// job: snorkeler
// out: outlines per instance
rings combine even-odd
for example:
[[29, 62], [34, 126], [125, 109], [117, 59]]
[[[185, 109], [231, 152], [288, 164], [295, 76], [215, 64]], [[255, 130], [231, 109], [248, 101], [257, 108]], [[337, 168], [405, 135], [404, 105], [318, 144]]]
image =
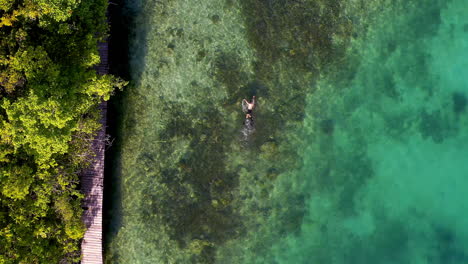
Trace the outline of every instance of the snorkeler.
[[252, 101], [250, 103], [245, 99], [244, 98], [242, 102], [243, 108], [245, 107], [244, 103], [246, 104], [247, 108], [245, 112], [246, 112], [246, 119], [252, 119], [252, 112], [253, 110], [256, 106], [256, 98], [257, 97], [253, 96]]
[[257, 97], [253, 96], [251, 102], [249, 102], [245, 99], [242, 100], [242, 109], [244, 113], [246, 113], [245, 119], [243, 123], [244, 125], [241, 131], [243, 138], [244, 141], [249, 141], [251, 137], [251, 136], [255, 131], [255, 124], [253, 115], [253, 111], [256, 107], [257, 105], [256, 98]]

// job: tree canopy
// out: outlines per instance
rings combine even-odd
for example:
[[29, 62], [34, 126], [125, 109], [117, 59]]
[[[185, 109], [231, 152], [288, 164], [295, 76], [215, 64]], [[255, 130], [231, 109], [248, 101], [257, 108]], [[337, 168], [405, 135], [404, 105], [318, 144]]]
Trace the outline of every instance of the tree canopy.
[[80, 204], [83, 197], [79, 190], [79, 172], [88, 165], [91, 156], [90, 143], [99, 126], [97, 105], [103, 100], [108, 100], [115, 87], [120, 88], [126, 83], [111, 75], [98, 75], [93, 67], [100, 61], [97, 44], [104, 39], [107, 29], [105, 13], [108, 3], [104, 0], [0, 0], [0, 263], [68, 263], [79, 261], [79, 242], [86, 230], [81, 219], [82, 210]]

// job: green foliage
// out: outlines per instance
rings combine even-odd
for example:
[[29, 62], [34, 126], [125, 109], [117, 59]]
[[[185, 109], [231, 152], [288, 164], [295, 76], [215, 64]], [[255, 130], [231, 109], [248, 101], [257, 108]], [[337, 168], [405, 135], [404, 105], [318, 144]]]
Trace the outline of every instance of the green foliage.
[[0, 263], [70, 263], [79, 261], [79, 242], [85, 231], [81, 218], [82, 210], [80, 205], [83, 196], [78, 189], [78, 172], [88, 164], [91, 156], [90, 145], [96, 131], [100, 127], [98, 105], [103, 100], [108, 100], [114, 89], [123, 87], [126, 83], [115, 77], [107, 75], [98, 76], [93, 68], [99, 61], [97, 43], [106, 35], [107, 25], [105, 18], [106, 0], [26, 0], [20, 1], [0, 0]]
[[16, 7], [18, 8], [11, 10], [15, 6], [13, 0], [0, 0], [0, 10], [6, 11], [0, 21], [0, 27], [5, 26], [14, 26], [14, 24], [23, 20], [30, 22], [34, 22], [39, 20], [38, 24], [42, 27], [46, 27], [55, 22], [60, 22], [68, 20], [72, 16], [73, 12], [76, 8], [79, 8], [80, 0], [25, 0]]
[[0, 0], [0, 10], [5, 11], [9, 10], [13, 5], [14, 4], [14, 0]]
[[85, 90], [87, 95], [91, 96], [95, 96], [105, 99], [103, 100], [108, 100], [112, 92], [115, 88], [122, 89], [127, 83], [122, 81], [119, 79], [111, 75], [105, 75], [103, 76], [97, 76], [93, 78], [91, 82], [89, 82]]
[[8, 167], [4, 169], [0, 172], [0, 177], [3, 183], [2, 190], [3, 195], [13, 200], [24, 199], [29, 192], [29, 188], [33, 181], [32, 175], [32, 169], [26, 166], [22, 166], [20, 167], [15, 164], [15, 165]]

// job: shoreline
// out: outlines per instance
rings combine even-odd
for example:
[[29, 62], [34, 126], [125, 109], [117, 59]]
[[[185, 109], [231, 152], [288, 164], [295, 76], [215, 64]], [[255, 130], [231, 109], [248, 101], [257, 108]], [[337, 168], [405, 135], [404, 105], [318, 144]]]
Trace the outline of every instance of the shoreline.
[[[131, 85], [122, 91], [117, 90], [113, 96], [107, 102], [108, 115], [106, 121], [106, 133], [112, 140], [112, 144], [107, 146], [105, 152], [104, 169], [104, 189], [106, 190], [103, 197], [103, 226], [102, 230], [103, 236], [103, 246], [104, 262], [110, 263], [107, 253], [109, 241], [115, 236], [122, 220], [118, 217], [122, 215], [120, 205], [120, 179], [118, 175], [119, 165], [118, 163], [120, 151], [121, 138], [122, 114], [126, 111], [123, 107], [124, 103], [124, 99], [131, 87]], [[124, 0], [115, 0], [112, 5], [108, 5], [107, 15], [110, 26], [109, 31], [108, 45], [109, 73], [127, 80], [131, 80], [128, 67], [128, 42], [129, 30], [128, 25], [132, 23], [127, 13]]]

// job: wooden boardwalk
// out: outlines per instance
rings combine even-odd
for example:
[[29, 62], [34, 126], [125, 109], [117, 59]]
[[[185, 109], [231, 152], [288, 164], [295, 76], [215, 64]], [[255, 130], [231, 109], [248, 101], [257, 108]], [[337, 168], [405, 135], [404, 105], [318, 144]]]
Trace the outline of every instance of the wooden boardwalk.
[[[82, 192], [86, 195], [82, 205], [85, 210], [82, 218], [87, 228], [81, 246], [82, 264], [103, 264], [102, 227], [103, 193], [104, 179], [104, 168], [106, 129], [107, 102], [102, 102], [99, 108], [101, 112], [101, 118], [100, 122], [102, 126], [92, 144], [92, 147], [95, 153], [95, 159], [92, 163], [92, 166], [86, 170], [81, 176], [81, 184]], [[99, 51], [101, 59], [101, 63], [95, 68], [99, 74], [107, 74], [109, 70], [108, 61], [108, 42], [99, 43]]]

